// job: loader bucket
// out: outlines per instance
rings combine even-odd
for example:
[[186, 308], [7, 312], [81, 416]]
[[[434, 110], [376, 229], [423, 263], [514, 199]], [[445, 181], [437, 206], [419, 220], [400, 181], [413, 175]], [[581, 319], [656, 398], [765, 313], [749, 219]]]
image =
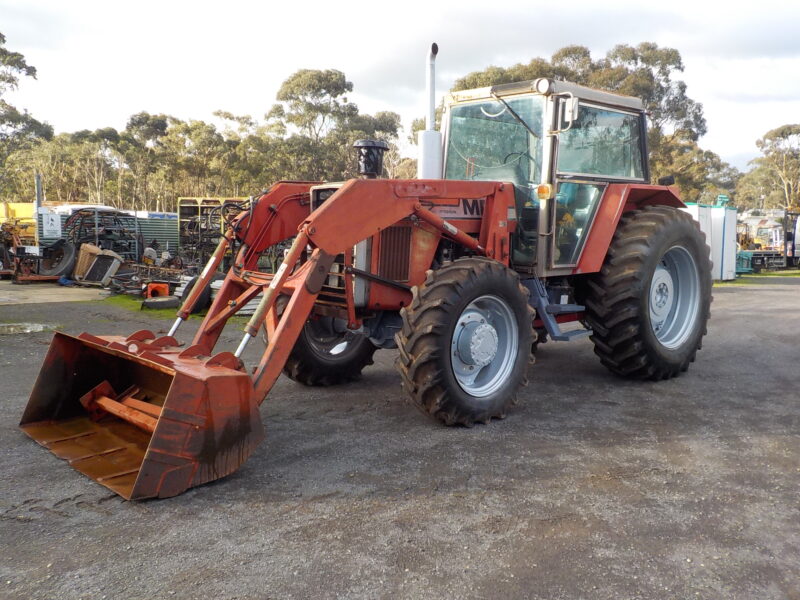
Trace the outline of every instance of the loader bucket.
[[200, 355], [196, 348], [180, 349], [172, 337], [157, 338], [153, 333], [142, 331], [128, 337], [97, 337], [85, 334], [76, 337], [60, 333], [55, 334], [19, 426], [25, 433], [75, 469], [127, 499], [139, 499], [174, 496], [190, 488], [230, 474], [244, 462], [265, 436], [249, 376], [238, 368], [238, 362], [228, 352], [211, 358]]

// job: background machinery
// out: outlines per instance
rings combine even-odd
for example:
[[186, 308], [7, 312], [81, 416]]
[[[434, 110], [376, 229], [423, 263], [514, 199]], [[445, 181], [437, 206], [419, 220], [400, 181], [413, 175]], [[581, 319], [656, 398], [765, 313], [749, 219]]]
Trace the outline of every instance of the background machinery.
[[[128, 337], [56, 334], [20, 424], [24, 432], [78, 470], [126, 498], [167, 497], [235, 471], [265, 436], [258, 408], [281, 373], [305, 385], [332, 385], [357, 378], [378, 348], [398, 348], [397, 366], [405, 393], [416, 408], [446, 424], [472, 425], [504, 417], [526, 379], [533, 346], [549, 339], [567, 342], [590, 335], [602, 364], [623, 377], [657, 380], [677, 376], [691, 364], [705, 334], [711, 298], [709, 251], [702, 234], [671, 187], [649, 185], [644, 108], [640, 100], [546, 79], [455, 93], [448, 97], [442, 132], [423, 131], [425, 155], [420, 158], [421, 180], [380, 180], [382, 143], [358, 143], [361, 178], [341, 183], [278, 182], [244, 208], [228, 226], [167, 336], [139, 330]], [[234, 258], [215, 300], [190, 344], [180, 344], [176, 332], [228, 251]], [[236, 350], [215, 349], [226, 320], [263, 291], [262, 298]], [[244, 365], [240, 356], [252, 337], [263, 335], [268, 343], [258, 365]], [[278, 243], [288, 245], [277, 270], [262, 267]], [[431, 76], [436, 46], [428, 57]]]
[[178, 201], [178, 225], [179, 246], [182, 250], [182, 261], [185, 266], [197, 265], [201, 268], [207, 262], [225, 231], [227, 223], [231, 216], [236, 214], [237, 208], [247, 198], [194, 198], [180, 197]]

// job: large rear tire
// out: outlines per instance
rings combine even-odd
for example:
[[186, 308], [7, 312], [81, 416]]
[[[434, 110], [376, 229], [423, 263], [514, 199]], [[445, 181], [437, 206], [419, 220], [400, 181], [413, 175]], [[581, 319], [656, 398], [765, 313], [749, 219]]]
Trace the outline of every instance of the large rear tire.
[[710, 314], [711, 292], [711, 266], [705, 237], [689, 214], [672, 207], [654, 206], [627, 213], [621, 219], [601, 271], [590, 279], [586, 308], [587, 320], [594, 333], [591, 338], [602, 363], [614, 373], [628, 378], [658, 380], [674, 377], [686, 370], [700, 348]]
[[51, 276], [64, 276], [69, 277], [72, 273], [76, 260], [77, 253], [75, 245], [70, 242], [64, 241], [57, 242], [53, 245], [48, 259], [41, 261], [39, 272], [40, 275]]
[[517, 274], [498, 262], [483, 258], [463, 258], [428, 274], [423, 285], [414, 288], [412, 303], [400, 311], [404, 325], [395, 338], [400, 352], [396, 362], [404, 388], [414, 405], [423, 412], [448, 425], [460, 424], [470, 426], [477, 422], [486, 423], [493, 418], [503, 418], [521, 386], [525, 383], [533, 335], [533, 312], [528, 303], [528, 291], [521, 285]]
[[358, 379], [366, 366], [373, 364], [373, 356], [377, 348], [367, 337], [347, 330], [344, 322], [328, 317], [307, 321], [285, 364], [283, 371], [291, 379], [307, 386], [326, 386], [342, 384]]

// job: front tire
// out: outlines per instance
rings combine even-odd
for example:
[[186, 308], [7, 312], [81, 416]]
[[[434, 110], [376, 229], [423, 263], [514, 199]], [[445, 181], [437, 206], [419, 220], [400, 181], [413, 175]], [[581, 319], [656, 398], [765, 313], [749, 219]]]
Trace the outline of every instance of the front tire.
[[400, 353], [396, 363], [405, 389], [414, 405], [423, 412], [448, 425], [458, 424], [470, 426], [477, 422], [487, 423], [491, 418], [503, 418], [521, 386], [526, 382], [526, 374], [533, 336], [533, 312], [528, 303], [528, 291], [521, 285], [517, 274], [498, 262], [483, 258], [463, 258], [428, 274], [425, 283], [415, 289], [411, 304], [400, 311], [404, 325], [396, 337]]
[[686, 370], [700, 348], [710, 314], [711, 290], [711, 266], [705, 237], [689, 214], [672, 207], [653, 206], [628, 213], [622, 217], [600, 273], [590, 279], [586, 307], [587, 321], [593, 331], [592, 340], [602, 363], [614, 373], [628, 378], [658, 380], [674, 377]]

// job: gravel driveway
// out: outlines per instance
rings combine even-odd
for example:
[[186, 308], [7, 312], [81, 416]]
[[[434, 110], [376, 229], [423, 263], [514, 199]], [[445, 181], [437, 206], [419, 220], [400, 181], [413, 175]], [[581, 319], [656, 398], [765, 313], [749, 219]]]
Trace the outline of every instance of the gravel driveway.
[[[305, 388], [282, 377], [262, 407], [268, 439], [236, 474], [168, 500], [127, 503], [73, 470], [22, 434], [16, 427], [52, 334], [0, 335], [0, 375], [4, 400], [0, 418], [0, 518], [0, 597], [26, 599], [127, 598], [609, 598], [800, 598], [800, 278], [761, 278], [754, 285], [716, 287], [708, 338], [688, 374], [660, 383], [627, 382], [611, 375], [599, 363], [588, 340], [542, 346], [519, 405], [504, 420], [472, 428], [446, 428], [428, 419], [404, 401], [393, 366], [394, 351], [381, 351], [360, 382], [337, 388]], [[0, 306], [0, 323], [26, 321], [56, 325], [68, 333], [122, 334], [169, 323], [100, 302]], [[239, 336], [234, 328], [222, 341], [231, 349]], [[179, 336], [186, 340], [195, 320]], [[250, 365], [258, 348], [248, 348]]]

